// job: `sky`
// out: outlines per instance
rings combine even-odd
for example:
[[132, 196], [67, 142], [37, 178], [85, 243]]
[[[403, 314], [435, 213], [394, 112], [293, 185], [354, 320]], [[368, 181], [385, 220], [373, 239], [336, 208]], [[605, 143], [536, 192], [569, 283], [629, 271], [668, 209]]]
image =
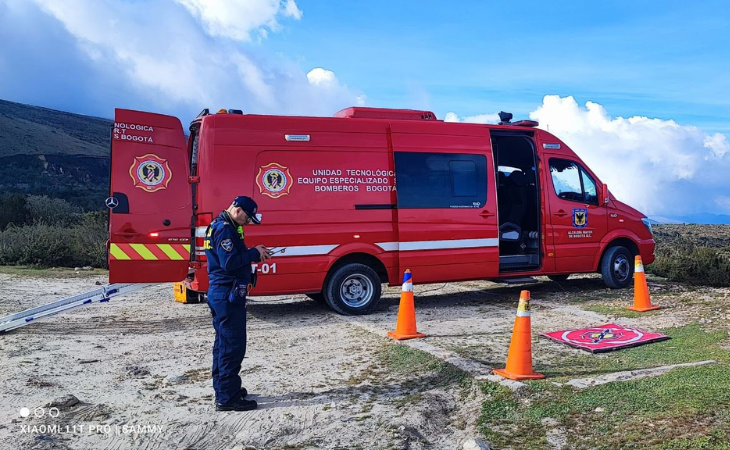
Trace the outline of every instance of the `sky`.
[[0, 99], [109, 118], [116, 107], [172, 114], [187, 123], [203, 109], [236, 108], [249, 113], [329, 116], [343, 108], [355, 105], [432, 110], [439, 119], [493, 124], [499, 111], [511, 111], [516, 119], [532, 118], [572, 147], [617, 197], [651, 216], [674, 218], [703, 213], [730, 215], [730, 2], [714, 0], [699, 2], [675, 1], [479, 1], [443, 2], [295, 0], [0, 0]]

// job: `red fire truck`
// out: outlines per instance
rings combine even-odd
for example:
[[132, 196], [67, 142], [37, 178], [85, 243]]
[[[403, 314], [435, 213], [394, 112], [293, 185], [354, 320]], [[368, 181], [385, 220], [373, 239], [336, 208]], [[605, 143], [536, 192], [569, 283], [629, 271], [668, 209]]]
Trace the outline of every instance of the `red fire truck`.
[[615, 198], [585, 163], [560, 140], [528, 120], [511, 122], [511, 114], [503, 113], [499, 125], [449, 123], [437, 119], [432, 112], [355, 107], [342, 110], [331, 117], [297, 117], [242, 114], [239, 110], [204, 111], [190, 123], [188, 139], [178, 118], [150, 113], [117, 109], [112, 139], [109, 258], [110, 282], [178, 282], [190, 276], [188, 299], [199, 298], [207, 289], [207, 271], [202, 239], [209, 222], [238, 195], [249, 195], [258, 203], [262, 225], [245, 227], [247, 245], [264, 244], [278, 253], [268, 262], [251, 267], [260, 274], [252, 295], [305, 294], [344, 314], [366, 314], [381, 297], [381, 284], [399, 285], [404, 269], [411, 269], [418, 283], [483, 279], [500, 280], [546, 275], [554, 280], [565, 280], [569, 274], [599, 272], [610, 288], [623, 288], [632, 281], [634, 256], [640, 254], [645, 264], [653, 263], [655, 244], [647, 217]]

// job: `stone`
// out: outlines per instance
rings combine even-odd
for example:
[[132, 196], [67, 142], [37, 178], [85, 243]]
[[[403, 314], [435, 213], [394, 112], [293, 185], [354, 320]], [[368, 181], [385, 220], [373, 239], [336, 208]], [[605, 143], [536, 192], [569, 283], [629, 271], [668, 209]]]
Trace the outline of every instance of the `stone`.
[[58, 398], [47, 404], [46, 407], [51, 408], [55, 407], [61, 410], [70, 408], [80, 403], [80, 400], [73, 395], [69, 394]]
[[165, 381], [169, 383], [179, 383], [184, 381], [188, 379], [189, 378], [185, 375], [175, 375], [171, 374], [165, 377]]
[[470, 439], [465, 442], [462, 446], [462, 450], [492, 450], [486, 443], [479, 439], [474, 439]]

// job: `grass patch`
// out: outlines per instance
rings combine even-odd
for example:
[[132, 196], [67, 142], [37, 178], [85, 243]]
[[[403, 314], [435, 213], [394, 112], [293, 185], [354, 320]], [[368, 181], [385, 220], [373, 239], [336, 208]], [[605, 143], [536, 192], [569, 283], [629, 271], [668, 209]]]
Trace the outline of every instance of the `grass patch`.
[[696, 450], [705, 449], [726, 450], [730, 450], [730, 433], [719, 429], [712, 429], [708, 435], [694, 438], [684, 438], [674, 439], [661, 444], [659, 448], [662, 450]]
[[406, 345], [400, 344], [392, 344], [383, 347], [379, 352], [379, 356], [382, 362], [390, 373], [411, 373], [420, 374], [433, 373], [428, 381], [435, 386], [443, 386], [453, 384], [459, 384], [463, 386], [468, 383], [470, 379], [467, 373], [448, 363], [426, 352], [412, 348]]
[[197, 369], [192, 369], [185, 372], [184, 375], [189, 381], [194, 382], [205, 381], [210, 380], [212, 376], [210, 368], [201, 368]]
[[85, 278], [100, 276], [108, 276], [108, 270], [95, 268], [92, 270], [84, 270], [76, 271], [71, 268], [53, 267], [55, 268], [44, 268], [29, 266], [0, 266], [0, 274], [22, 277], [41, 278], [66, 278], [70, 277]]
[[517, 394], [494, 383], [485, 384], [481, 389], [488, 396], [482, 407], [479, 425], [481, 430], [498, 448], [505, 447], [530, 449], [547, 448], [547, 432], [552, 428], [565, 427], [569, 447], [605, 449], [629, 448], [680, 449], [727, 449], [730, 435], [730, 390], [726, 388], [730, 375], [730, 352], [717, 345], [728, 337], [726, 331], [705, 332], [696, 324], [664, 331], [672, 340], [609, 354], [604, 357], [587, 356], [573, 359], [587, 366], [595, 374], [709, 359], [719, 360], [720, 364], [676, 369], [662, 376], [624, 382], [615, 382], [580, 390], [567, 386], [556, 386], [550, 383], [559, 374], [573, 379], [576, 371], [570, 368], [571, 362], [562, 361], [554, 364], [552, 373], [538, 366], [540, 372], [550, 373], [548, 381], [528, 381], [528, 389]]
[[[514, 448], [547, 448], [547, 431], [553, 427], [565, 427], [569, 444], [578, 448], [614, 449], [619, 448], [685, 448], [690, 449], [719, 448], [716, 443], [728, 443], [724, 439], [730, 432], [730, 390], [726, 389], [726, 380], [730, 378], [730, 368], [725, 364], [691, 368], [680, 368], [658, 377], [625, 382], [615, 382], [579, 391], [569, 387], [558, 387], [542, 383], [540, 389], [531, 381], [528, 401], [520, 400], [509, 390], [491, 382], [490, 395], [483, 405], [479, 424], [482, 431], [498, 448], [510, 446]], [[554, 425], [548, 425], [547, 420], [553, 421]]]
[[637, 318], [641, 317], [642, 313], [637, 312], [625, 309], [625, 307], [616, 306], [598, 305], [586, 305], [581, 309], [594, 312], [608, 316], [617, 317], [633, 318]]

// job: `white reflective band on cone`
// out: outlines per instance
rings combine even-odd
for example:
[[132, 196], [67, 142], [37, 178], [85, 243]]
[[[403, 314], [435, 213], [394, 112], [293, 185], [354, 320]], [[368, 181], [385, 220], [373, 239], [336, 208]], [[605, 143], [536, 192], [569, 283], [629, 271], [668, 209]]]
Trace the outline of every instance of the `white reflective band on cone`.
[[644, 269], [643, 264], [637, 264], [635, 270], [635, 272], [643, 273], [644, 271]]
[[530, 317], [530, 312], [528, 311], [524, 311], [518, 310], [516, 316], [519, 317]]
[[412, 292], [413, 290], [412, 284], [411, 282], [407, 282], [402, 284], [402, 292]]

